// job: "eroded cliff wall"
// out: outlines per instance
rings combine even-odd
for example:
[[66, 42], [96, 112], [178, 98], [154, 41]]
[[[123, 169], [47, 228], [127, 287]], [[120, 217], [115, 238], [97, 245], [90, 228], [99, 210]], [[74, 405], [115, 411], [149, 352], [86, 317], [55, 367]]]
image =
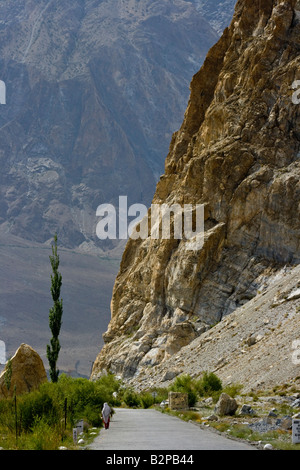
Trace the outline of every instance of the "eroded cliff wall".
[[153, 204], [205, 204], [205, 237], [203, 249], [197, 251], [189, 250], [184, 240], [130, 240], [126, 247], [114, 288], [111, 306], [112, 319], [104, 336], [105, 345], [94, 363], [92, 378], [106, 369], [129, 378], [168, 359], [218, 321], [251, 299], [272, 273], [286, 265], [297, 265], [300, 260], [300, 159], [300, 107], [292, 99], [293, 91], [292, 84], [300, 78], [300, 1], [292, 0], [239, 0], [230, 26], [208, 54], [204, 64], [192, 80], [190, 98], [181, 129], [173, 135], [163, 175], [158, 183]]

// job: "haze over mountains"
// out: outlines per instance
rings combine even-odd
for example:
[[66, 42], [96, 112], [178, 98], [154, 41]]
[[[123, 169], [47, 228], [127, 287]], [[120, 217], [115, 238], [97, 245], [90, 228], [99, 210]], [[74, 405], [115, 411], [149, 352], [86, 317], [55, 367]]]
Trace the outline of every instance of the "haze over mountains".
[[93, 246], [111, 248], [111, 243], [99, 244], [95, 232], [97, 206], [103, 203], [117, 204], [119, 194], [128, 196], [129, 204], [138, 202], [150, 205], [159, 175], [163, 172], [165, 159], [172, 134], [180, 126], [188, 98], [190, 80], [203, 61], [208, 49], [216, 42], [218, 35], [199, 11], [201, 2], [189, 2], [181, 0], [151, 1], [147, 0], [131, 1], [116, 0], [113, 5], [108, 1], [77, 0], [73, 1], [0, 2], [0, 65], [2, 77], [7, 86], [7, 106], [1, 110], [0, 125], [1, 149], [1, 188], [0, 229], [29, 240], [45, 243], [57, 230], [60, 244], [68, 248]]
[[[92, 342], [97, 348], [110, 317], [109, 300], [122, 249], [112, 242], [102, 243], [96, 237], [96, 209], [99, 204], [110, 202], [116, 205], [119, 195], [127, 195], [130, 203], [139, 202], [150, 205], [159, 176], [163, 171], [172, 133], [180, 127], [188, 100], [190, 79], [201, 65], [208, 51], [231, 20], [235, 1], [167, 0], [161, 1], [136, 0], [111, 2], [87, 0], [61, 1], [53, 0], [8, 2], [0, 0], [0, 77], [7, 85], [6, 105], [0, 107], [0, 229], [3, 265], [0, 273], [1, 319], [0, 339], [6, 342], [8, 354], [12, 355], [21, 342], [26, 342], [39, 351], [44, 351], [48, 316], [50, 272], [48, 264], [48, 251], [54, 232], [58, 233], [59, 245], [66, 255], [68, 276], [63, 274], [65, 302], [65, 324], [61, 334], [70, 340], [62, 367], [72, 368], [85, 353], [78, 353], [83, 317], [94, 335]], [[87, 258], [77, 254], [74, 267], [71, 250], [90, 253], [90, 271], [86, 269]], [[100, 260], [91, 256], [116, 247], [117, 251]], [[95, 358], [95, 353], [88, 350], [86, 362]], [[87, 310], [93, 311], [93, 320], [86, 318]], [[100, 273], [94, 277], [98, 260]], [[82, 290], [83, 266], [86, 280]], [[37, 288], [37, 274], [43, 288]], [[25, 262], [30, 252], [30, 263]], [[23, 262], [18, 262], [17, 252]], [[71, 325], [78, 325], [73, 332]], [[84, 373], [89, 373], [85, 364]]]

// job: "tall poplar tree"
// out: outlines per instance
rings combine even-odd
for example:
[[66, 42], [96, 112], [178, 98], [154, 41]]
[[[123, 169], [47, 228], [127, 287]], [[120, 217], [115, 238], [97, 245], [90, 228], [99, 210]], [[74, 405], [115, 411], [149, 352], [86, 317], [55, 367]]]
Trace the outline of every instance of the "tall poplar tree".
[[57, 382], [58, 380], [59, 370], [57, 370], [57, 362], [60, 350], [59, 336], [62, 322], [63, 304], [62, 299], [60, 299], [60, 294], [62, 283], [62, 277], [58, 270], [59, 266], [59, 256], [57, 253], [57, 236], [55, 233], [54, 240], [54, 245], [52, 245], [52, 256], [49, 256], [53, 273], [51, 276], [51, 293], [53, 301], [53, 305], [49, 312], [49, 325], [52, 333], [52, 337], [50, 341], [50, 345], [47, 345], [47, 356], [50, 368], [50, 377], [52, 382]]

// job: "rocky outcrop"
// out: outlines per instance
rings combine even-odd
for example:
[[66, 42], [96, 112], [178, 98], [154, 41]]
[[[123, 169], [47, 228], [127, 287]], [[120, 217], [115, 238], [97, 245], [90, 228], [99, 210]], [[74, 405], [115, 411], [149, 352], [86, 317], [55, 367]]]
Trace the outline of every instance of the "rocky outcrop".
[[47, 375], [41, 358], [29, 345], [21, 344], [21, 345], [15, 354], [11, 359], [11, 374], [9, 379], [5, 381], [5, 375], [10, 373], [8, 367], [3, 371], [0, 377], [0, 398], [11, 397], [16, 393], [18, 395], [29, 392], [39, 387], [43, 382], [47, 381]]
[[106, 344], [95, 362], [92, 377], [96, 377], [104, 369], [110, 369], [128, 379], [172, 358], [176, 352], [223, 318], [252, 299], [268, 277], [285, 265], [297, 265], [300, 260], [300, 181], [300, 107], [292, 102], [292, 83], [300, 78], [300, 2], [295, 0], [278, 1], [238, 0], [231, 25], [218, 42], [209, 52], [203, 66], [192, 79], [190, 99], [181, 128], [172, 138], [164, 174], [159, 181], [153, 201], [157, 204], [205, 204], [205, 235], [203, 248], [198, 251], [188, 250], [185, 240], [130, 240], [126, 247], [114, 288], [111, 306], [112, 318], [104, 338]]

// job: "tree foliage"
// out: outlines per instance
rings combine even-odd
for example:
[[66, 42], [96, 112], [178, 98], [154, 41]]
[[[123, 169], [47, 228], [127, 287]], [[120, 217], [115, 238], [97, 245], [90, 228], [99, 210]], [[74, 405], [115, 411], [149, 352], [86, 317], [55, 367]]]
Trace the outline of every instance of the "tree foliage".
[[52, 337], [50, 341], [50, 345], [47, 345], [47, 356], [50, 368], [50, 377], [52, 382], [57, 382], [59, 374], [59, 370], [57, 368], [57, 362], [61, 346], [60, 345], [59, 338], [62, 322], [63, 306], [63, 302], [60, 298], [60, 295], [62, 283], [62, 276], [58, 270], [60, 261], [57, 251], [57, 234], [54, 237], [54, 245], [52, 245], [52, 256], [49, 256], [52, 269], [51, 282], [51, 293], [53, 301], [53, 305], [49, 312], [49, 326], [52, 333]]

